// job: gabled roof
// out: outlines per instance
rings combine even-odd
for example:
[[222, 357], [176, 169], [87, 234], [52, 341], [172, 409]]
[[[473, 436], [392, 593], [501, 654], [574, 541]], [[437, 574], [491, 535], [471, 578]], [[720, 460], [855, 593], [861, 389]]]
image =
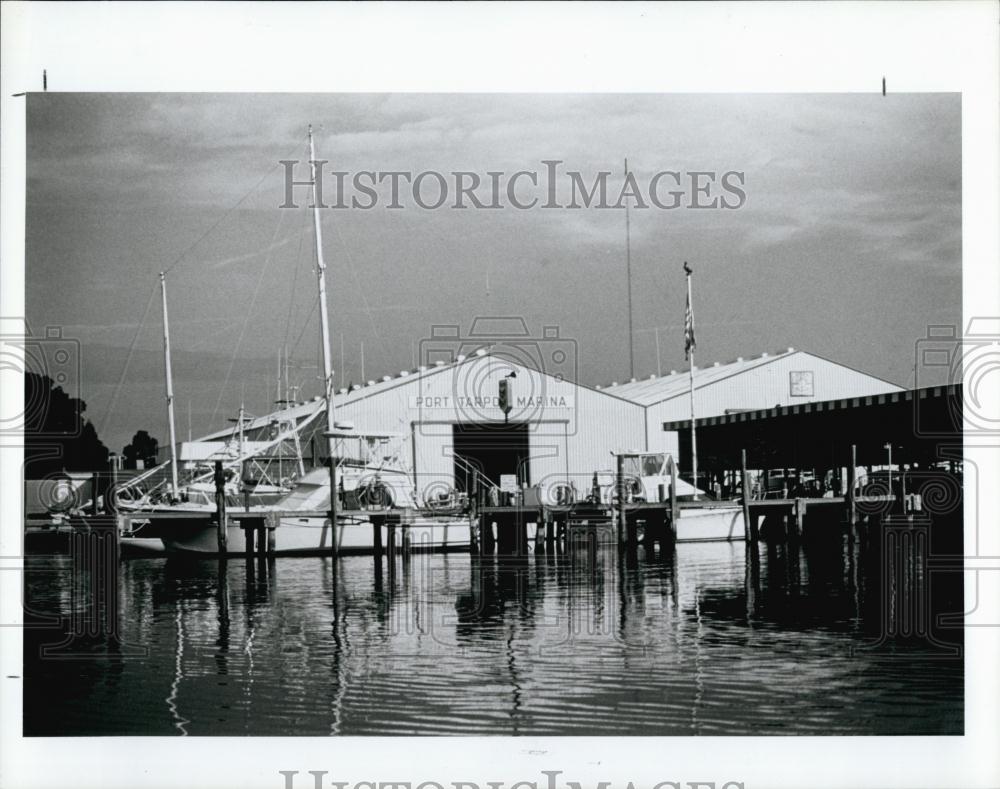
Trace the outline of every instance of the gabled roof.
[[[807, 356], [824, 361], [884, 383], [893, 390], [902, 391], [898, 385], [814, 353], [790, 348], [785, 351], [773, 354], [766, 353], [756, 357], [740, 358], [730, 362], [704, 367], [696, 367], [694, 373], [694, 386], [697, 390], [731, 377], [792, 356]], [[631, 400], [644, 406], [649, 406], [670, 400], [688, 393], [690, 386], [689, 372], [685, 370], [665, 376], [648, 378], [606, 388], [602, 390]]]
[[[648, 378], [610, 387], [602, 390], [631, 400], [645, 406], [656, 404], [688, 393], [690, 385], [689, 373], [685, 370], [665, 376]], [[698, 389], [718, 382], [724, 379], [790, 356], [802, 352], [789, 350], [778, 354], [738, 359], [730, 362], [704, 367], [696, 367], [694, 373], [694, 387]]]
[[[404, 371], [394, 377], [386, 376], [382, 379], [363, 385], [356, 385], [348, 391], [338, 391], [333, 398], [335, 408], [351, 404], [386, 392], [392, 389], [448, 371], [490, 355], [488, 349], [482, 349], [482, 353], [478, 352], [468, 356], [458, 356], [454, 362], [440, 364]], [[308, 417], [323, 407], [323, 399], [318, 396], [309, 401], [254, 418], [245, 424], [245, 430], [250, 431], [266, 427], [274, 419], [298, 421]], [[616, 391], [600, 389], [571, 381], [565, 382], [633, 405], [637, 403]], [[196, 439], [200, 441], [218, 440], [232, 435], [235, 428], [229, 427]], [[543, 375], [547, 374], [525, 363], [503, 359], [503, 364], [532, 370]]]

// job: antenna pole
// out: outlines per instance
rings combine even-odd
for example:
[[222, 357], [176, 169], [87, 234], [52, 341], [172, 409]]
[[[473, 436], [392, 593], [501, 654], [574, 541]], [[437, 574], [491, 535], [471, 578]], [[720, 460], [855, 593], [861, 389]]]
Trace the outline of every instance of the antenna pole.
[[171, 468], [171, 495], [176, 496], [179, 488], [178, 483], [176, 443], [176, 435], [173, 396], [169, 327], [165, 278], [165, 272], [160, 272], [163, 325], [166, 399], [169, 433]]
[[[625, 206], [626, 234], [626, 257], [627, 279], [628, 304], [629, 349], [629, 354], [630, 378], [635, 378], [634, 359], [633, 311], [632, 299], [631, 261], [630, 246], [630, 215], [628, 202], [626, 199]], [[626, 181], [626, 187], [629, 173], [627, 157], [624, 162]]]

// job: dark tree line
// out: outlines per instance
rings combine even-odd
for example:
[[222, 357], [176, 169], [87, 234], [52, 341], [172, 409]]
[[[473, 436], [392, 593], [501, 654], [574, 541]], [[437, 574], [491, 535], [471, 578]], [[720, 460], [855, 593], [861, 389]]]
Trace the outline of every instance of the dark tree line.
[[[106, 472], [109, 467], [109, 451], [99, 438], [93, 425], [84, 416], [87, 406], [82, 399], [70, 397], [48, 376], [26, 372], [24, 378], [24, 398], [25, 468], [27, 478], [39, 479], [60, 471], [85, 472]], [[139, 459], [146, 468], [156, 464], [158, 441], [144, 430], [139, 430], [122, 452], [125, 468], [137, 468]]]
[[26, 372], [24, 378], [24, 409], [25, 459], [26, 475], [30, 478], [41, 478], [60, 471], [103, 471], [108, 468], [109, 451], [99, 438], [93, 425], [83, 416], [87, 406], [83, 400], [71, 397], [48, 376]]

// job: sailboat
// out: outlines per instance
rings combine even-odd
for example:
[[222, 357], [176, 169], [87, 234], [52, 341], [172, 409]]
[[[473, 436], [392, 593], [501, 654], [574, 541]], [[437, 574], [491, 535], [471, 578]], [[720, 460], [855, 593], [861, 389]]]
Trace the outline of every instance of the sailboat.
[[[216, 525], [189, 515], [214, 512], [214, 461], [223, 460], [227, 496], [234, 511], [277, 516], [275, 554], [329, 553], [335, 539], [340, 552], [373, 552], [374, 546], [371, 509], [408, 509], [408, 532], [413, 549], [444, 550], [468, 548], [471, 537], [468, 521], [453, 514], [417, 513], [422, 505], [407, 473], [396, 460], [397, 455], [377, 452], [395, 436], [355, 430], [353, 424], [336, 422], [329, 316], [326, 293], [326, 273], [318, 199], [315, 193], [318, 176], [312, 128], [308, 133], [311, 168], [311, 184], [324, 390], [309, 413], [282, 421], [280, 411], [274, 421], [277, 435], [266, 441], [246, 441], [244, 408], [237, 418], [238, 445], [234, 456], [224, 458], [210, 453], [201, 455], [201, 473], [182, 487], [179, 482], [173, 411], [173, 399], [165, 280], [161, 273], [167, 410], [171, 441], [170, 480], [161, 479], [154, 494], [136, 489], [144, 480], [133, 481], [131, 497], [127, 487], [117, 503], [122, 509], [151, 514], [144, 536], [156, 536], [169, 552], [218, 554]], [[327, 451], [327, 463], [306, 471], [302, 462], [300, 435], [321, 420]], [[272, 479], [266, 472], [275, 465], [261, 460], [275, 457], [280, 468], [283, 444], [290, 439], [296, 447], [298, 473], [287, 479]], [[243, 528], [231, 523], [227, 532], [227, 552], [245, 553]], [[264, 479], [255, 478], [253, 485], [242, 472], [250, 462], [265, 472]], [[139, 539], [137, 531], [123, 534], [124, 541]], [[356, 441], [358, 450], [354, 455], [345, 448]], [[156, 473], [166, 476], [161, 466]]]

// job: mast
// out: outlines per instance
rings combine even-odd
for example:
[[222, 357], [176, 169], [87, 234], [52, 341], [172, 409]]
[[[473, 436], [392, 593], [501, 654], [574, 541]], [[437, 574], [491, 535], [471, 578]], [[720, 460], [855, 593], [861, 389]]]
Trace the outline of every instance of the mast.
[[169, 431], [171, 471], [171, 495], [176, 496], [178, 492], [177, 458], [176, 451], [176, 435], [174, 411], [170, 346], [168, 313], [165, 280], [165, 272], [160, 272], [162, 307], [164, 348], [166, 400]]
[[308, 130], [311, 173], [311, 187], [319, 305], [321, 336], [321, 343], [326, 411], [326, 430], [328, 434], [328, 450], [330, 465], [330, 515], [333, 546], [336, 551], [336, 511], [337, 497], [335, 447], [336, 441], [333, 435], [335, 420], [333, 370], [331, 354], [329, 321], [326, 292], [325, 273], [326, 267], [323, 256], [321, 223], [316, 188], [319, 176], [311, 124]]

